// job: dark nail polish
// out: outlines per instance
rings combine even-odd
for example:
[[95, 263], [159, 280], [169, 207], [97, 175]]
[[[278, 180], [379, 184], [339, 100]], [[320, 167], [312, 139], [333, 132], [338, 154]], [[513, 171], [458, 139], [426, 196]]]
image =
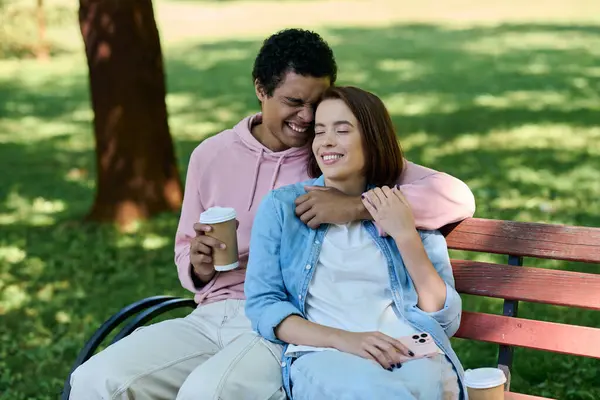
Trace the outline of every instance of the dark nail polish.
[[395, 185], [396, 189], [400, 189], [400, 185], [398, 184]]
[[393, 368], [391, 367], [386, 369], [391, 372], [393, 371]]
[[364, 199], [365, 197], [364, 193], [363, 195], [362, 193], [361, 198]]
[[409, 351], [408, 354], [412, 357], [416, 356], [415, 355], [412, 351]]
[[397, 363], [395, 367], [397, 368], [401, 368], [402, 366], [401, 362], [400, 364], [399, 362], [398, 365]]

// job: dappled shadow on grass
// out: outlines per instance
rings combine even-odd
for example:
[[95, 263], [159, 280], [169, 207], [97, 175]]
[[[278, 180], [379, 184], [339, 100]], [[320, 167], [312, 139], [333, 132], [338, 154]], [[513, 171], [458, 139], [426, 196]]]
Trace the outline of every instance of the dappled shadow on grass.
[[[91, 189], [88, 184], [93, 177], [89, 175], [94, 161], [94, 153], [90, 150], [78, 151], [65, 151], [60, 147], [69, 138], [62, 136], [56, 136], [32, 144], [20, 143], [7, 143], [0, 145], [0, 165], [3, 171], [11, 171], [2, 175], [0, 189], [0, 197], [3, 201], [0, 205], [0, 213], [10, 220], [12, 215], [19, 220], [31, 220], [35, 213], [47, 216], [52, 219], [56, 217], [60, 218], [66, 213], [72, 215], [74, 209], [76, 213], [82, 213], [88, 206], [90, 199]], [[59, 207], [47, 207], [41, 206], [36, 210], [35, 199], [42, 199], [42, 203], [47, 201], [59, 203]], [[84, 126], [82, 134], [87, 134]]]
[[503, 150], [495, 150], [488, 146], [478, 146], [473, 151], [463, 152], [459, 151], [436, 155], [428, 156], [428, 144], [413, 146], [409, 151], [419, 159], [433, 159], [437, 165], [451, 166], [453, 173], [467, 182], [472, 182], [471, 187], [477, 198], [477, 216], [489, 218], [541, 222], [560, 223], [596, 227], [600, 226], [600, 214], [596, 213], [593, 197], [597, 195], [595, 191], [594, 174], [598, 172], [595, 166], [598, 156], [590, 154], [587, 149], [531, 148], [507, 148]]
[[[2, 228], [3, 234], [0, 240], [0, 248], [10, 245], [24, 249], [27, 256], [23, 259], [1, 264], [2, 272], [2, 325], [0, 329], [0, 366], [11, 373], [0, 376], [0, 387], [8, 387], [11, 392], [20, 393], [28, 398], [55, 398], [77, 353], [94, 330], [111, 315], [134, 300], [157, 294], [189, 296], [179, 285], [173, 259], [174, 214], [165, 214], [144, 225], [135, 233], [125, 235], [108, 226], [62, 221], [50, 226], [32, 228], [14, 224]], [[5, 244], [5, 233], [11, 241]], [[23, 244], [22, 232], [26, 234]]]
[[[340, 69], [339, 84], [354, 84], [373, 91], [386, 101], [409, 159], [455, 175], [471, 185], [478, 201], [477, 216], [598, 226], [600, 222], [597, 200], [600, 192], [592, 173], [597, 172], [598, 152], [591, 145], [600, 124], [598, 26], [522, 25], [454, 29], [433, 25], [401, 25], [378, 29], [330, 29], [322, 33], [332, 42]], [[40, 77], [33, 86], [27, 78], [0, 80], [0, 235], [0, 295], [2, 311], [0, 369], [10, 372], [1, 379], [24, 398], [45, 398], [38, 394], [58, 391], [79, 348], [101, 322], [124, 305], [147, 296], [159, 294], [187, 295], [179, 286], [173, 261], [173, 241], [178, 215], [170, 212], [142, 225], [137, 233], [121, 234], [109, 226], [85, 225], [79, 222], [93, 201], [95, 165], [87, 88], [86, 75]], [[170, 122], [183, 178], [192, 149], [205, 138], [235, 124], [243, 117], [258, 110], [251, 79], [252, 62], [261, 43], [240, 40], [165, 49]], [[569, 393], [562, 383], [570, 376], [583, 376], [581, 385], [595, 396], [600, 394], [587, 377], [593, 365], [589, 360], [564, 358], [532, 352], [517, 352], [513, 389], [567, 399], [585, 399], [585, 395]], [[521, 310], [526, 317], [588, 325], [598, 324], [598, 314], [549, 307], [524, 305]], [[496, 347], [457, 341], [457, 348], [466, 366], [492, 365], [496, 356]], [[498, 313], [499, 302], [466, 298], [466, 309]], [[551, 266], [590, 272], [589, 267], [562, 263]]]
[[[0, 119], [5, 119], [13, 121], [18, 121], [30, 117], [40, 118], [42, 122], [53, 123], [57, 119], [71, 116], [73, 112], [88, 107], [89, 99], [87, 81], [85, 77], [70, 77], [66, 76], [58, 80], [53, 77], [46, 79], [38, 79], [34, 87], [19, 79], [10, 79], [10, 77], [0, 77], [0, 105]], [[36, 136], [36, 132], [18, 132], [23, 136], [30, 134], [33, 140]]]
[[[363, 72], [364, 85], [382, 95], [399, 92], [406, 94], [416, 93], [420, 94], [429, 93], [442, 97], [447, 95], [462, 106], [470, 105], [476, 97], [483, 94], [499, 95], [516, 90], [564, 91], [575, 96], [580, 95], [582, 91], [572, 84], [574, 78], [585, 77], [591, 80], [590, 86], [597, 85], [600, 76], [590, 76], [586, 69], [596, 67], [599, 55], [593, 47], [599, 41], [600, 26], [571, 27], [568, 31], [562, 26], [528, 25], [515, 25], [509, 24], [492, 27], [478, 27], [466, 29], [454, 29], [428, 25], [402, 25], [382, 30], [356, 29], [337, 29], [331, 31], [341, 43], [335, 48], [341, 69], [356, 66], [356, 70]], [[576, 36], [558, 37], [566, 32]], [[563, 42], [568, 39], [572, 40], [570, 47]]]

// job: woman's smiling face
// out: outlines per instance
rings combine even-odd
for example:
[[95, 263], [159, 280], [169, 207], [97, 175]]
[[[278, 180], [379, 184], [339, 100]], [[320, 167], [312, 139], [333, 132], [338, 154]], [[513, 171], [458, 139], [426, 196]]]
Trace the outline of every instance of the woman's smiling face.
[[312, 145], [312, 150], [319, 166], [326, 180], [331, 181], [344, 181], [350, 179], [364, 179], [365, 158], [362, 134], [357, 119], [344, 101], [337, 99], [328, 99], [321, 102], [316, 110], [315, 121], [315, 135]]

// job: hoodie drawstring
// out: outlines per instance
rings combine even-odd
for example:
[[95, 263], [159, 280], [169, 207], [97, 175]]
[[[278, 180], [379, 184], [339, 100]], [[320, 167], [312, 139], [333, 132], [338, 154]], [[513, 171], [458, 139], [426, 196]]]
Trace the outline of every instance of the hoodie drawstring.
[[261, 149], [260, 150], [255, 167], [254, 174], [254, 179], [253, 184], [248, 201], [248, 206], [247, 210], [249, 211], [251, 208], [257, 185], [258, 177], [260, 166], [262, 160], [262, 156], [264, 151], [265, 150]]
[[[251, 209], [257, 186], [258, 176], [264, 150], [260, 148], [260, 153], [259, 153], [255, 167], [253, 184], [248, 201], [248, 206], [247, 210], [249, 211]], [[276, 164], [275, 168], [270, 185], [270, 190], [274, 189], [275, 185], [281, 165], [282, 165], [286, 155], [282, 155], [278, 160]]]
[[270, 190], [273, 190], [275, 187], [275, 183], [277, 179], [278, 175], [278, 173], [285, 157], [285, 155], [282, 155], [279, 159], [275, 167], [270, 186]]

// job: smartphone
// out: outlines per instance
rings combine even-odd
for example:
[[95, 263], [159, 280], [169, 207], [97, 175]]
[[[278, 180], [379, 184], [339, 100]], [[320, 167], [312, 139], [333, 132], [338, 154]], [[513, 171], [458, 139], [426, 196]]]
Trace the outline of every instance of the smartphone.
[[434, 341], [428, 333], [423, 332], [412, 335], [396, 338], [416, 355], [413, 357], [401, 355], [402, 359], [402, 362], [429, 357], [439, 354], [445, 354], [435, 343]]

